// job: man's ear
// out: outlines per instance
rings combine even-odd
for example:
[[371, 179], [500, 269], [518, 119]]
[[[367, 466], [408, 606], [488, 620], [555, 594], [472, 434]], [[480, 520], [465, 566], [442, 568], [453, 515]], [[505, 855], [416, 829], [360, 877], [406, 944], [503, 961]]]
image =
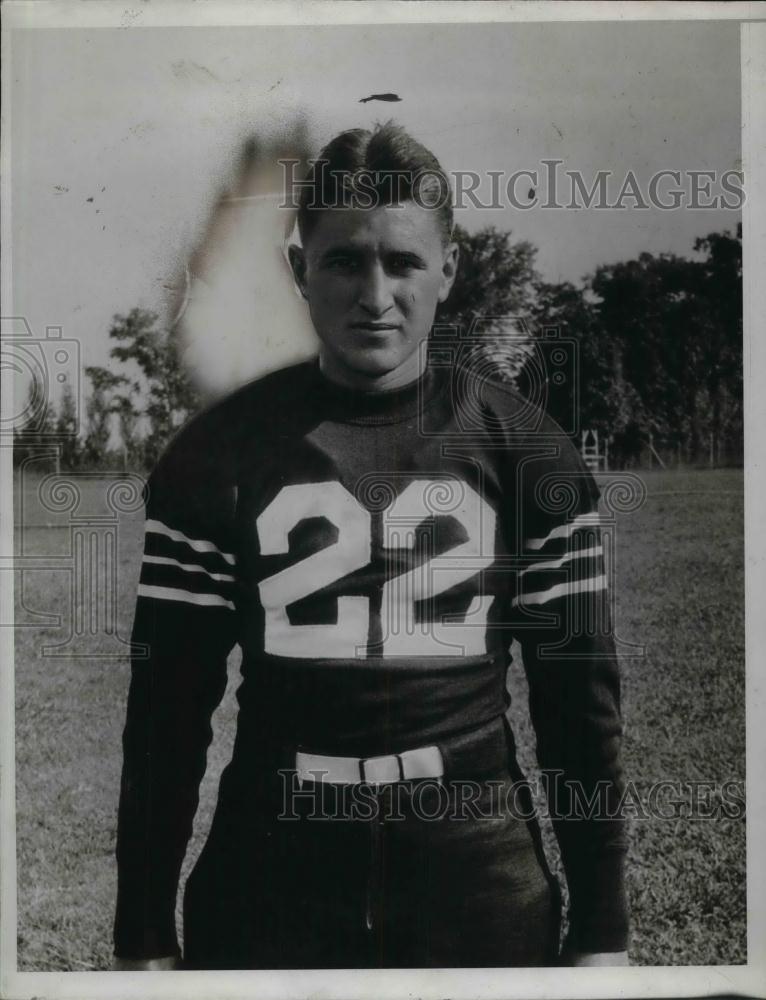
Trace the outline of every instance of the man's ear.
[[288, 256], [290, 265], [294, 279], [299, 290], [304, 299], [308, 298], [306, 283], [307, 267], [305, 253], [302, 247], [292, 243], [288, 248]]
[[438, 302], [443, 302], [448, 298], [456, 277], [459, 260], [459, 244], [452, 242], [445, 248], [441, 279], [438, 296]]

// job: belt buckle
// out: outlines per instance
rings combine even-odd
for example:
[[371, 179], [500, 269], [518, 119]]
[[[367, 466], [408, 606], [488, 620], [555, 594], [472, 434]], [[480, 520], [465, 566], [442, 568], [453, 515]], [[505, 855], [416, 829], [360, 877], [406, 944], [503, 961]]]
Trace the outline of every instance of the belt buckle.
[[[404, 780], [404, 770], [400, 754], [392, 754], [383, 756], [363, 758], [359, 759], [360, 781], [371, 784], [386, 784]], [[373, 765], [369, 769], [368, 765]]]
[[444, 778], [444, 760], [440, 749], [436, 744], [407, 751], [402, 756], [401, 763], [403, 774], [406, 769], [408, 780], [432, 779], [441, 784]]

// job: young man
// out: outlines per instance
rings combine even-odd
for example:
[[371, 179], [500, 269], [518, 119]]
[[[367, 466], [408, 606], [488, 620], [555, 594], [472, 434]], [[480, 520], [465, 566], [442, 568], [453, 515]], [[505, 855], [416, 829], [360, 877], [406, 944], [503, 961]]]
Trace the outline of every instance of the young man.
[[[174, 921], [177, 886], [211, 734], [210, 717], [225, 688], [227, 655], [237, 641], [244, 650], [234, 757], [223, 775], [211, 834], [185, 889], [184, 968], [248, 968], [548, 965], [558, 961], [559, 897], [542, 852], [537, 825], [514, 810], [521, 778], [508, 725], [505, 680], [512, 637], [521, 642], [541, 765], [553, 774], [551, 805], [570, 891], [568, 963], [624, 964], [627, 929], [623, 876], [625, 840], [622, 822], [573, 808], [606, 789], [605, 807], [614, 807], [621, 792], [619, 678], [609, 626], [594, 482], [564, 432], [511, 390], [453, 365], [425, 363], [436, 306], [449, 295], [458, 264], [446, 178], [434, 157], [399, 128], [344, 132], [329, 144], [302, 191], [298, 220], [302, 246], [290, 248], [291, 264], [322, 345], [318, 362], [298, 365], [252, 383], [192, 421], [170, 446], [148, 483], [146, 542], [133, 635], [150, 653], [132, 664], [118, 837], [119, 888], [115, 932], [116, 968], [174, 968], [181, 962]], [[368, 808], [348, 818], [348, 797]]]

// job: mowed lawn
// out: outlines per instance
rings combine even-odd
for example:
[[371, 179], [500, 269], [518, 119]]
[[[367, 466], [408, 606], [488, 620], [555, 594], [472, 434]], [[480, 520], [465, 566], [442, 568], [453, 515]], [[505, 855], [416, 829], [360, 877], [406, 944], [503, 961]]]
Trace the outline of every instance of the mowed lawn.
[[[697, 798], [711, 818], [686, 819], [637, 816], [632, 823], [629, 880], [632, 920], [631, 961], [636, 964], [736, 964], [746, 959], [745, 820], [720, 814], [722, 783], [744, 783], [745, 717], [744, 682], [743, 486], [741, 470], [642, 473], [648, 498], [638, 511], [616, 517], [616, 631], [621, 642], [645, 645], [645, 655], [623, 660], [623, 700], [626, 772], [645, 800], [653, 782], [696, 783]], [[70, 632], [72, 577], [66, 565], [71, 533], [66, 514], [50, 512], [35, 502], [36, 482], [25, 493], [25, 532], [17, 539], [33, 568], [17, 573], [16, 708], [16, 748], [19, 968], [25, 970], [81, 970], [110, 968], [115, 881], [114, 849], [122, 730], [129, 673], [126, 657], [99, 657], [99, 649], [120, 653], [114, 637], [85, 636], [91, 656], [43, 656], [42, 647], [65, 643]], [[236, 713], [234, 695], [238, 665], [236, 653], [230, 660], [230, 684], [215, 719], [215, 733], [193, 839], [182, 876], [186, 876], [208, 831], [220, 771], [230, 757]], [[143, 513], [121, 514], [117, 528], [117, 633], [129, 635], [141, 551]], [[512, 716], [527, 773], [534, 770], [532, 738], [525, 712], [525, 684], [515, 663], [509, 681], [515, 700]], [[105, 484], [92, 480], [83, 484], [83, 509], [99, 510]], [[61, 623], [40, 624], [40, 614], [61, 615]], [[94, 531], [108, 534], [115, 527], [99, 521]], [[555, 867], [555, 847], [548, 833], [546, 846]], [[668, 796], [659, 800], [669, 816]], [[63, 652], [83, 652], [70, 644]]]

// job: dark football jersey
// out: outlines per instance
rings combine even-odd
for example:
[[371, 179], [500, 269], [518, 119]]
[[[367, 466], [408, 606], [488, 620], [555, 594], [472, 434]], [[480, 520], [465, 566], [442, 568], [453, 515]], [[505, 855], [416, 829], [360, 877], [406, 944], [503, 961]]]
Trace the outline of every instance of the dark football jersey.
[[[124, 741], [125, 752], [118, 838], [119, 887], [116, 932], [117, 954], [139, 957], [172, 953], [177, 948], [173, 916], [180, 867], [190, 833], [211, 732], [209, 720], [225, 689], [227, 654], [239, 642], [243, 653], [237, 740], [225, 792], [256, 787], [259, 741], [266, 737], [316, 753], [369, 757], [433, 743], [503, 715], [509, 704], [506, 682], [510, 642], [518, 638], [530, 684], [530, 705], [541, 765], [577, 783], [587, 797], [604, 781], [614, 802], [621, 789], [619, 681], [610, 627], [595, 483], [570, 441], [554, 423], [505, 385], [461, 377], [461, 370], [431, 366], [417, 383], [390, 393], [372, 394], [341, 388], [324, 379], [316, 363], [306, 363], [251, 383], [191, 422], [173, 442], [148, 482], [145, 548], [132, 641], [144, 648], [134, 658]], [[626, 935], [622, 872], [625, 838], [620, 820], [555, 821], [570, 888], [572, 918], [581, 948], [619, 951]]]

